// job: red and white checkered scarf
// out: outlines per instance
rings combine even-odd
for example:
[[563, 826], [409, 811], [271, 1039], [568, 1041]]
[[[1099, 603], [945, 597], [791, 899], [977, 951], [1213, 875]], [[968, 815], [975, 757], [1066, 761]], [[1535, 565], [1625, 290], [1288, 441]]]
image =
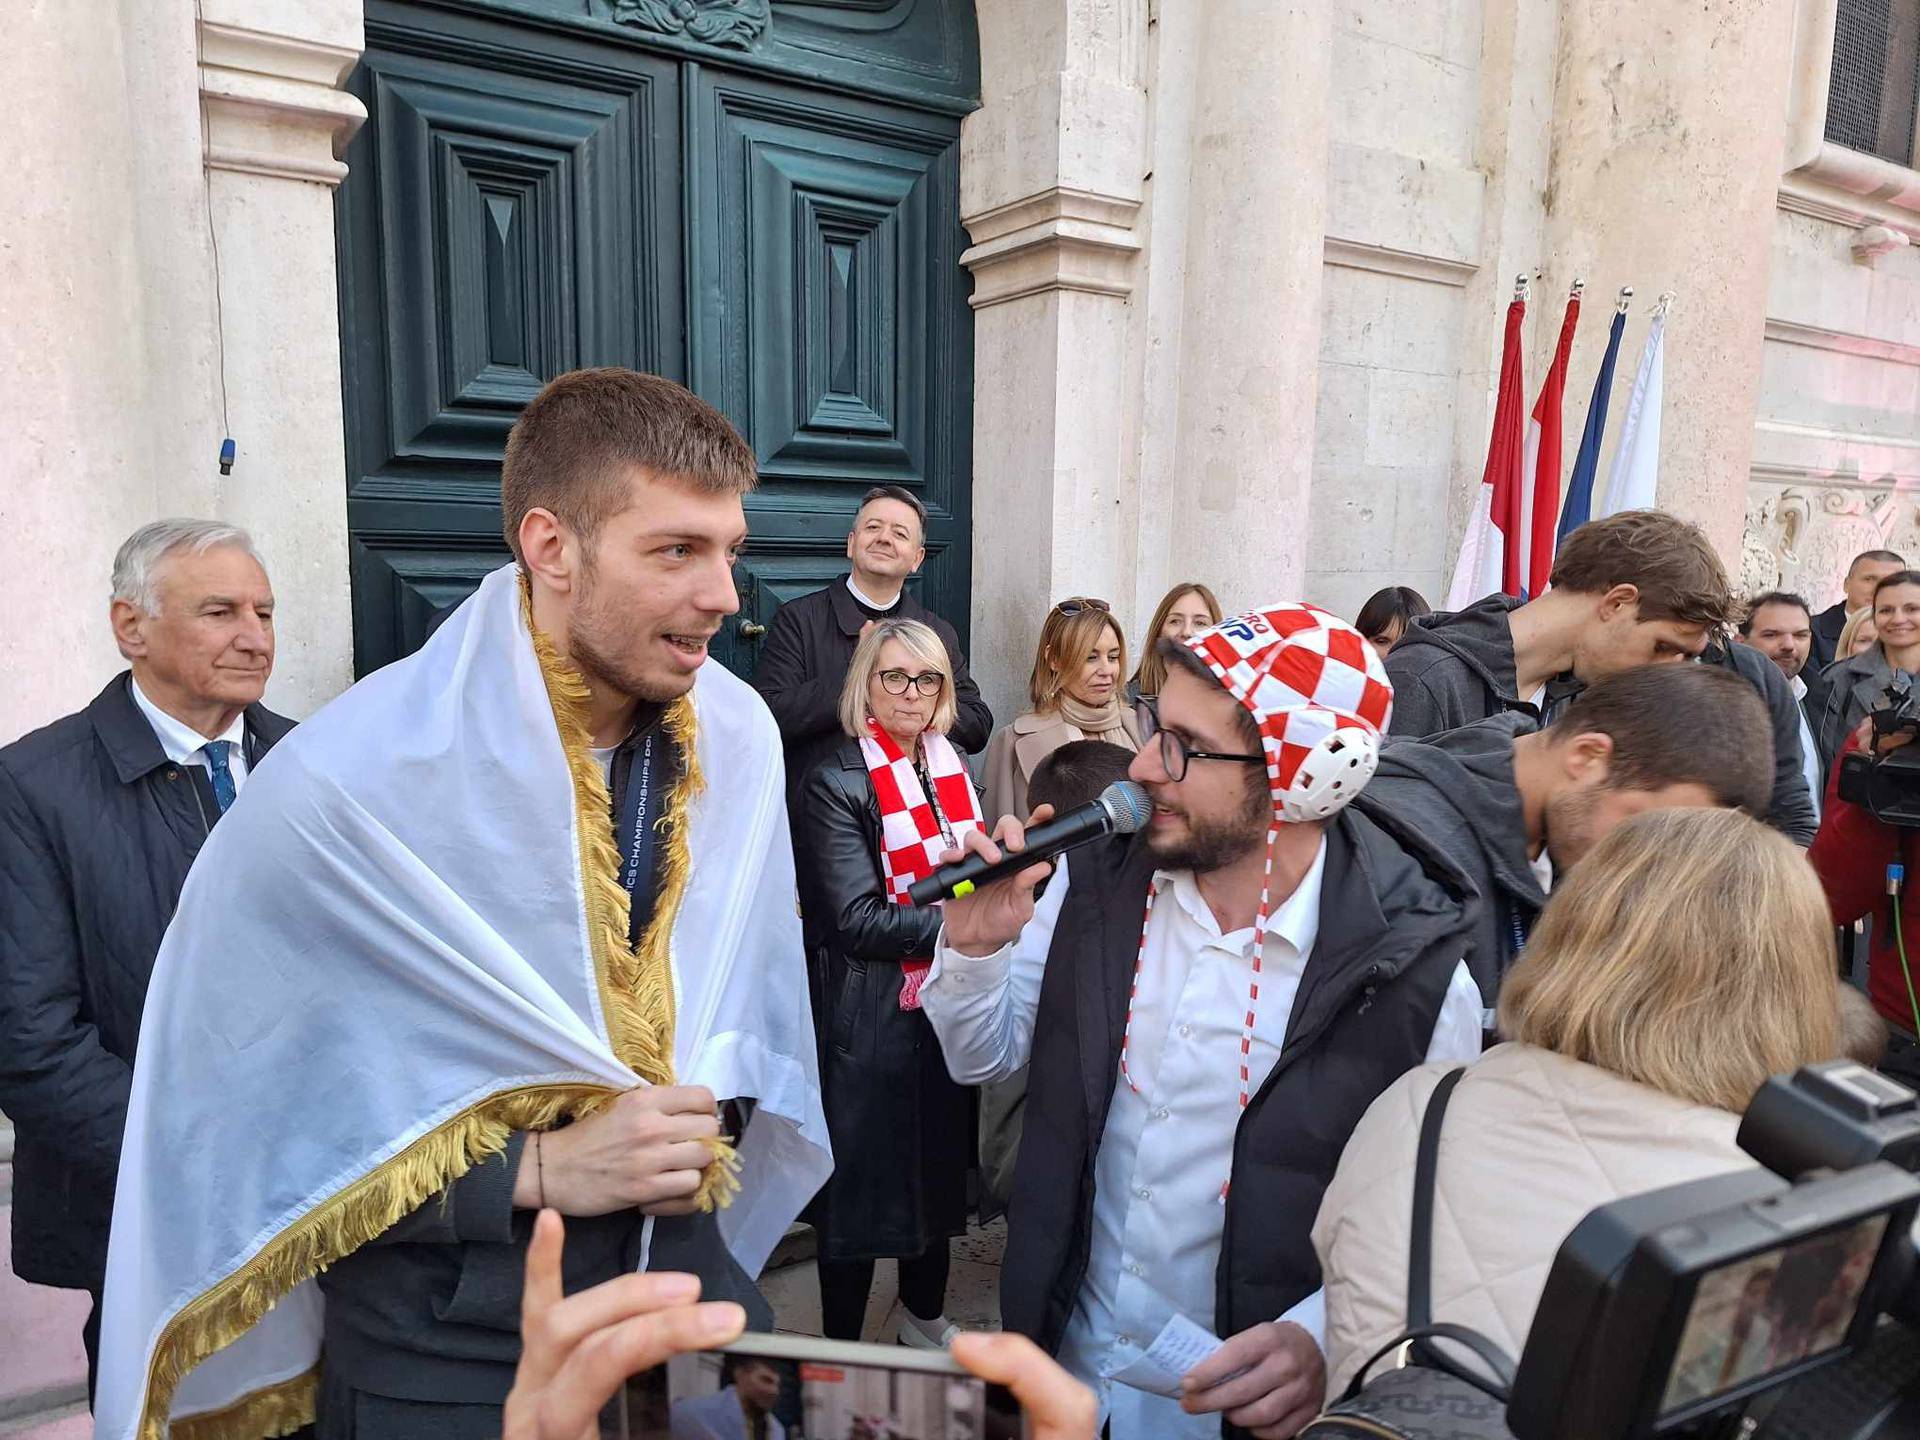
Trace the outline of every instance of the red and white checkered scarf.
[[[958, 845], [966, 831], [984, 827], [971, 777], [958, 753], [944, 735], [928, 732], [920, 737], [924, 764], [934, 789], [939, 815], [929, 801], [914, 763], [878, 723], [869, 718], [869, 734], [859, 741], [880, 811], [882, 829], [881, 864], [887, 896], [892, 904], [908, 904], [907, 888], [937, 868], [941, 853]], [[902, 962], [903, 980], [899, 1003], [902, 1010], [919, 1010], [919, 991], [932, 962], [929, 957]], [[940, 817], [945, 818], [951, 838], [941, 828]]]

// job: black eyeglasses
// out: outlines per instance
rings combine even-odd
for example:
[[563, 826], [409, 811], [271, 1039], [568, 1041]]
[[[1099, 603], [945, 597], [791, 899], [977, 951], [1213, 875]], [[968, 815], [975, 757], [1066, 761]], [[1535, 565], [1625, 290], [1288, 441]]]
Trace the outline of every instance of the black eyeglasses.
[[1160, 760], [1170, 782], [1184, 781], [1190, 760], [1203, 760], [1265, 765], [1266, 756], [1258, 754], [1212, 752], [1189, 749], [1184, 741], [1172, 731], [1162, 729], [1158, 721], [1157, 700], [1143, 697], [1135, 708], [1143, 747], [1151, 741], [1157, 741]]
[[904, 696], [910, 687], [923, 696], [932, 696], [938, 694], [945, 682], [945, 677], [938, 672], [926, 672], [913, 674], [897, 669], [888, 669], [880, 672], [878, 677], [885, 692], [895, 696]]
[[1055, 612], [1066, 618], [1088, 611], [1103, 613], [1111, 613], [1109, 604], [1103, 600], [1083, 597], [1075, 597], [1058, 603], [1054, 608]]

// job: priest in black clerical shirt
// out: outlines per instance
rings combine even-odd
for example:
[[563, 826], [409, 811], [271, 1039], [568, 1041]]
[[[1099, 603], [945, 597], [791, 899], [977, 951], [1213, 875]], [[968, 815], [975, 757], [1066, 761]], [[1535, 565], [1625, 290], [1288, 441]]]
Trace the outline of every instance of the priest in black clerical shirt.
[[905, 582], [923, 563], [925, 508], [914, 494], [896, 485], [869, 490], [857, 514], [846, 546], [853, 572], [844, 580], [782, 606], [771, 625], [752, 682], [776, 718], [785, 749], [790, 817], [804, 776], [821, 757], [835, 750], [844, 737], [837, 709], [854, 649], [865, 627], [883, 618], [915, 619], [932, 627], [946, 646], [954, 673], [959, 714], [948, 737], [957, 748], [975, 754], [986, 746], [993, 727], [993, 716], [970, 675], [953, 626], [905, 594]]

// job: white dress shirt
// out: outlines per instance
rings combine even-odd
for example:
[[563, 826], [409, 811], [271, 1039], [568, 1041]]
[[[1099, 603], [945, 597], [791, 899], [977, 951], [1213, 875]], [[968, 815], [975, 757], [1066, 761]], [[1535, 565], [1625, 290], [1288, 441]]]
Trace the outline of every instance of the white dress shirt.
[[[1251, 977], [1252, 927], [1222, 935], [1190, 871], [1161, 871], [1132, 1010], [1126, 1065], [1139, 1094], [1118, 1075], [1098, 1154], [1089, 1269], [1059, 1349], [1062, 1365], [1097, 1390], [1114, 1440], [1218, 1436], [1219, 1415], [1187, 1416], [1176, 1402], [1106, 1379], [1141, 1355], [1176, 1312], [1211, 1330], [1215, 1316], [1215, 1278], [1224, 1220], [1223, 1198], [1240, 1111], [1238, 1057]], [[921, 999], [956, 1081], [972, 1084], [1005, 1077], [1029, 1059], [1040, 981], [1069, 880], [1063, 866], [1016, 942], [977, 960], [952, 951], [942, 936]], [[1269, 918], [1249, 1070], [1251, 1091], [1257, 1091], [1279, 1056], [1299, 982], [1317, 937], [1326, 855], [1324, 839], [1303, 881]], [[1479, 1053], [1483, 1012], [1477, 988], [1463, 962], [1456, 967], [1428, 1048], [1427, 1060], [1470, 1059]], [[1324, 1346], [1324, 1300], [1318, 1290], [1279, 1318], [1300, 1324]]]
[[[163, 710], [144, 694], [137, 680], [130, 680], [133, 700], [149, 722], [167, 758], [178, 765], [197, 765], [211, 773], [211, 764], [204, 748], [210, 741], [184, 722]], [[218, 739], [231, 742], [228, 758], [236, 795], [245, 782], [248, 771], [245, 749], [245, 720], [243, 711]]]
[[1816, 825], [1821, 818], [1826, 778], [1820, 753], [1805, 712], [1804, 703], [1808, 688], [1801, 675], [1789, 677], [1789, 683], [1796, 700], [1796, 708], [1802, 752], [1802, 767], [1812, 800]]

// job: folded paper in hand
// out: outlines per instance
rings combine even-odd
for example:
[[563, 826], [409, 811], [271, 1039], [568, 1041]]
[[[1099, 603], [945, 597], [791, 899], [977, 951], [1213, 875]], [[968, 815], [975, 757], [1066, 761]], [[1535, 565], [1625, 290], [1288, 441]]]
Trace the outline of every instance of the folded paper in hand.
[[1179, 1398], [1183, 1378], [1191, 1369], [1214, 1354], [1224, 1342], [1182, 1314], [1175, 1314], [1144, 1353], [1109, 1377], [1113, 1381], [1141, 1390], [1170, 1398]]

